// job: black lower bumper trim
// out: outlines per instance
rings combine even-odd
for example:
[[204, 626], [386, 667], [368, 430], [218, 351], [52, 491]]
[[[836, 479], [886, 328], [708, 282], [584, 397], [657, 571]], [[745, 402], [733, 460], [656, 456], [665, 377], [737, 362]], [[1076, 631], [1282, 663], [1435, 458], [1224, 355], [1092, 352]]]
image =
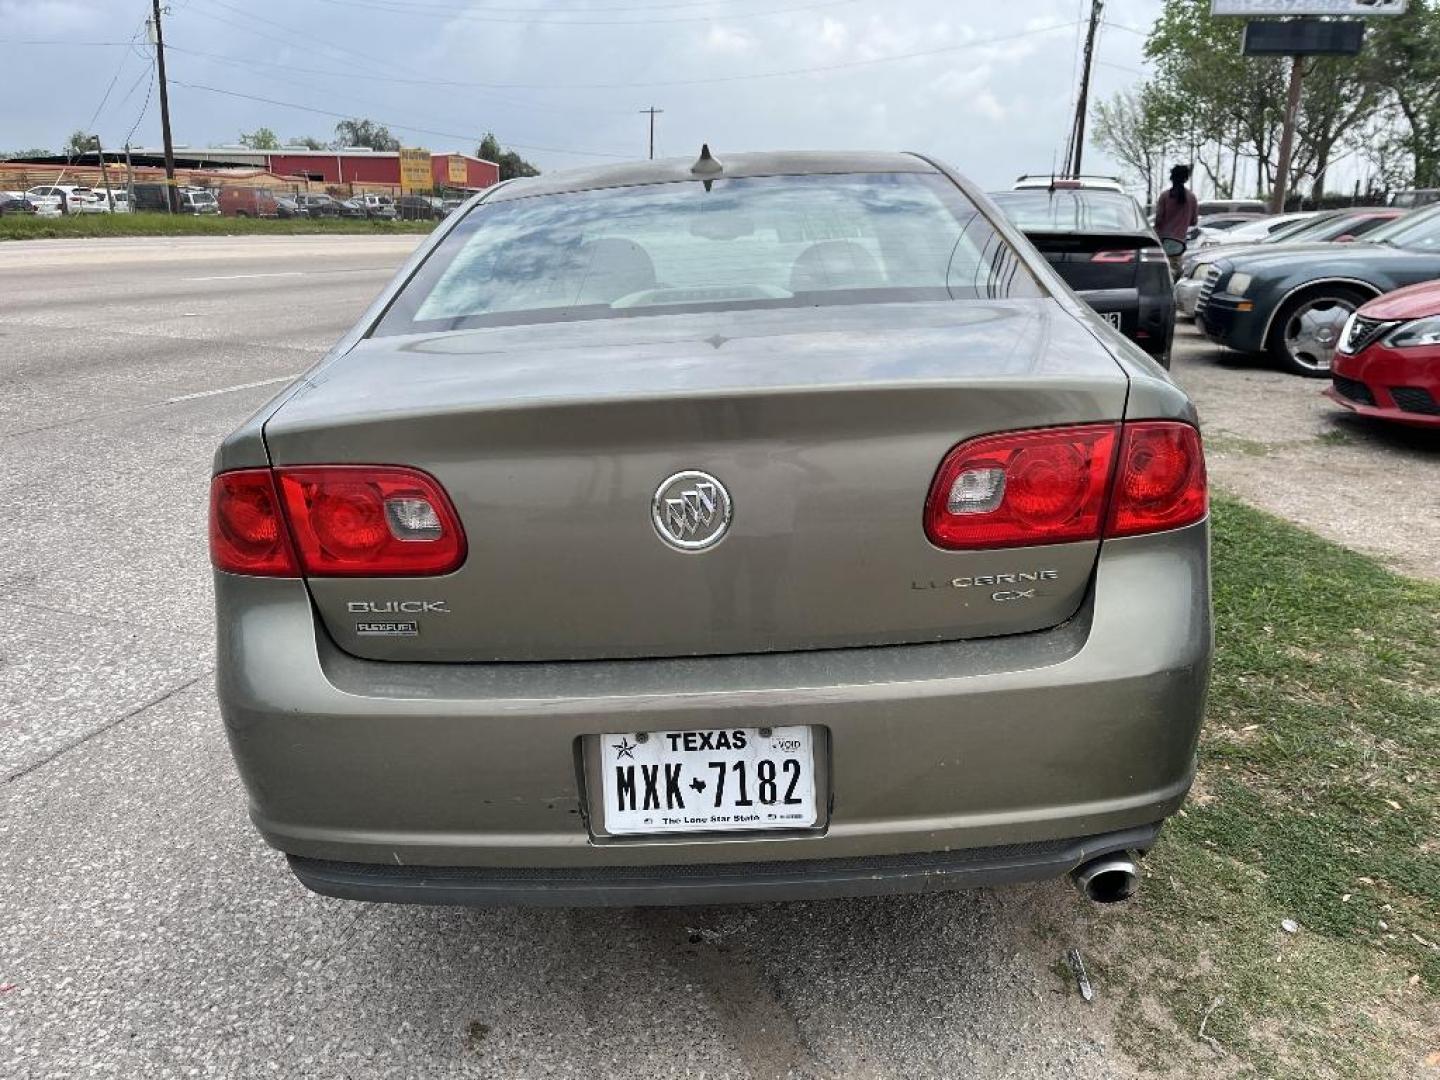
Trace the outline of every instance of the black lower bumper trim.
[[666, 866], [552, 868], [435, 867], [339, 862], [288, 856], [291, 869], [305, 886], [322, 895], [365, 901], [438, 905], [479, 906], [521, 905], [558, 907], [671, 905], [777, 901], [924, 892], [1041, 880], [1057, 877], [1098, 856], [1117, 851], [1145, 851], [1153, 845], [1162, 826], [1158, 823], [1090, 837], [933, 853], [751, 863], [696, 863]]

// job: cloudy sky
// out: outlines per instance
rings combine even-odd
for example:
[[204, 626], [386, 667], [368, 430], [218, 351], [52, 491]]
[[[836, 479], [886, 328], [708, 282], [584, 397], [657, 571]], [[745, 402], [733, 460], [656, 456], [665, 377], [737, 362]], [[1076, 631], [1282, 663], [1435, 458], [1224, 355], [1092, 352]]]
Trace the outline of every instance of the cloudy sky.
[[[917, 149], [945, 158], [986, 186], [1004, 186], [1022, 171], [1047, 171], [1061, 151], [1070, 121], [1087, 0], [471, 0], [170, 0], [165, 32], [175, 141], [195, 146], [235, 143], [240, 131], [267, 125], [282, 136], [331, 137], [338, 116], [367, 116], [386, 123], [407, 145], [470, 150], [488, 129], [545, 169], [645, 155], [647, 118], [637, 111], [652, 104], [665, 110], [657, 121], [657, 155], [693, 155], [707, 139], [721, 158], [727, 149], [822, 148]], [[77, 127], [97, 131], [107, 146], [159, 144], [158, 103], [153, 99], [144, 21], [151, 0], [0, 0], [0, 150], [58, 145]], [[1159, 0], [1108, 0], [1091, 93], [1103, 98], [1140, 80], [1142, 36], [1160, 9]], [[1099, 151], [1087, 155], [1086, 171], [1113, 171]]]

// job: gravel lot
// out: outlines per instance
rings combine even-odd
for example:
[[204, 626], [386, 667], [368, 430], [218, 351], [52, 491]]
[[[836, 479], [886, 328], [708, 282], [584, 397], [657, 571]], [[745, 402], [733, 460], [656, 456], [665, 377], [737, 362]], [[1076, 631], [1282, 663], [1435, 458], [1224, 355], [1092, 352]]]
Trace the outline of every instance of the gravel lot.
[[1440, 579], [1440, 431], [1385, 425], [1357, 417], [1320, 395], [1325, 382], [1295, 377], [1270, 368], [1263, 361], [1214, 346], [1189, 325], [1181, 323], [1172, 371], [1200, 408], [1211, 480], [1251, 503], [1303, 525], [1336, 542], [1373, 555], [1401, 573]]
[[[1091, 911], [1063, 884], [940, 896], [724, 909], [553, 912], [431, 910], [348, 904], [308, 895], [250, 829], [213, 700], [209, 577], [202, 532], [210, 456], [218, 438], [333, 342], [413, 244], [408, 238], [245, 239], [0, 244], [0, 437], [8, 467], [0, 476], [0, 592], [11, 614], [0, 631], [0, 840], [0, 1076], [304, 1076], [1127, 1077], [1134, 1071], [1111, 1037], [1104, 979], [1096, 1006], [1085, 1006], [1052, 969], [1081, 927], [1123, 922], [1124, 913]], [[1222, 368], [1213, 352], [1185, 345], [1177, 366], [1202, 405], [1219, 482], [1345, 540], [1340, 518], [1371, 518], [1357, 539], [1414, 570], [1435, 546], [1434, 447], [1335, 422], [1312, 384], [1260, 370]], [[1417, 515], [1395, 521], [1401, 490]], [[1340, 462], [1347, 492], [1333, 490]]]

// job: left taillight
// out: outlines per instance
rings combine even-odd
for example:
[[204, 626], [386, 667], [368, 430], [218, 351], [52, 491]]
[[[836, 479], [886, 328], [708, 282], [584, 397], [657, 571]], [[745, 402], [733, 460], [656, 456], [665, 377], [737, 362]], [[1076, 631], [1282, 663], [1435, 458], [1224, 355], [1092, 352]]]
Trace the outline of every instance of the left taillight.
[[246, 469], [219, 474], [212, 479], [209, 514], [209, 541], [211, 560], [215, 568], [229, 573], [259, 576], [296, 577], [298, 571], [281, 512], [273, 477], [270, 469]]
[[[431, 576], [451, 572], [465, 561], [466, 540], [453, 506], [438, 482], [426, 473], [400, 466], [290, 466], [272, 470], [243, 470], [217, 475], [212, 483], [211, 540], [212, 560], [217, 568], [234, 573], [270, 576]], [[274, 537], [270, 547], [262, 549], [262, 542]]]
[[1136, 261], [1137, 253], [1136, 249], [1125, 249], [1121, 250], [1104, 250], [1093, 252], [1090, 261], [1096, 263], [1131, 263]]

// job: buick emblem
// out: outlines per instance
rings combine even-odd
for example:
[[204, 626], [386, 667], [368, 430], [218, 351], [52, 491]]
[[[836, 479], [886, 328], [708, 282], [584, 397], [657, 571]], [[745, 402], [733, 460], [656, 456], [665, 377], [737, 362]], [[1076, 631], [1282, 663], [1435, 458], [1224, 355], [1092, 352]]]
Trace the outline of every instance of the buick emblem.
[[694, 552], [712, 547], [722, 539], [728, 529], [732, 514], [732, 502], [728, 492], [718, 479], [704, 472], [689, 470], [672, 475], [660, 484], [652, 500], [652, 520], [657, 533], [667, 544], [681, 551]]

